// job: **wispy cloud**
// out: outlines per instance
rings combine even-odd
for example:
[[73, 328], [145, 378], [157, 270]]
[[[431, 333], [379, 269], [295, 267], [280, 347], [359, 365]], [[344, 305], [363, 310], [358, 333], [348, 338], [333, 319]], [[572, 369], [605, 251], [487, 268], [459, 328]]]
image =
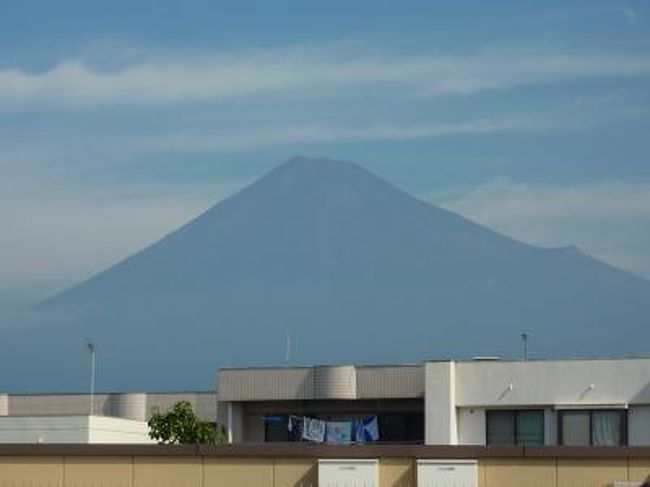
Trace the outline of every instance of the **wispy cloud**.
[[483, 119], [414, 125], [372, 125], [352, 126], [317, 124], [273, 125], [258, 127], [245, 127], [234, 130], [226, 130], [206, 132], [191, 132], [168, 134], [141, 139], [137, 144], [144, 149], [178, 152], [221, 152], [251, 150], [274, 145], [285, 144], [319, 143], [382, 140], [400, 140], [500, 133], [522, 133], [566, 129], [567, 125], [536, 117], [525, 118], [505, 118]]
[[181, 184], [123, 184], [115, 186], [92, 187], [68, 183], [53, 185], [35, 180], [29, 181], [13, 179], [0, 181], [0, 221], [2, 225], [0, 236], [0, 288], [9, 287], [16, 290], [22, 284], [41, 293], [39, 298], [73, 284], [147, 246], [199, 214], [217, 201], [234, 192], [248, 181], [242, 180], [224, 180], [220, 183], [204, 184], [197, 183], [185, 187]]
[[494, 221], [501, 219], [508, 220], [516, 218], [564, 218], [581, 217], [602, 219], [607, 217], [634, 216], [650, 217], [650, 184], [613, 182], [567, 186], [535, 185], [518, 182], [505, 178], [492, 181], [476, 188], [454, 202], [454, 206], [461, 211], [470, 212], [478, 218]]
[[498, 134], [544, 134], [588, 130], [604, 124], [610, 124], [648, 113], [645, 107], [629, 107], [629, 101], [617, 93], [598, 97], [579, 96], [571, 101], [557, 106], [548, 106], [533, 113], [505, 113], [488, 117], [475, 116], [462, 119], [442, 120], [417, 123], [397, 122], [387, 123], [369, 122], [356, 124], [308, 122], [294, 123], [276, 123], [265, 125], [248, 124], [243, 126], [204, 130], [184, 130], [141, 137], [131, 145], [131, 149], [177, 153], [212, 153], [249, 151], [279, 145], [295, 146], [299, 144], [378, 141], [398, 141]]
[[630, 7], [626, 7], [623, 9], [623, 13], [627, 21], [631, 24], [636, 24], [638, 20], [638, 14], [636, 10]]
[[39, 109], [76, 109], [119, 104], [133, 106], [208, 102], [254, 95], [320, 96], [325, 92], [345, 89], [380, 90], [389, 89], [398, 91], [404, 96], [435, 96], [455, 94], [471, 94], [525, 85], [594, 77], [650, 75], [650, 61], [647, 56], [581, 53], [556, 54], [535, 50], [493, 49], [471, 54], [451, 56], [421, 55], [406, 56], [374, 49], [336, 45], [218, 53], [210, 55], [153, 56], [117, 68], [102, 70], [75, 59], [66, 60], [44, 72], [34, 73], [15, 68], [0, 70], [0, 107], [6, 110]]
[[503, 178], [491, 181], [473, 188], [468, 188], [453, 195], [431, 195], [427, 197], [450, 209], [528, 243], [546, 246], [576, 245], [595, 256], [638, 274], [650, 277], [650, 257], [647, 253], [650, 243], [650, 184], [609, 181], [595, 184], [549, 185], [524, 183]]

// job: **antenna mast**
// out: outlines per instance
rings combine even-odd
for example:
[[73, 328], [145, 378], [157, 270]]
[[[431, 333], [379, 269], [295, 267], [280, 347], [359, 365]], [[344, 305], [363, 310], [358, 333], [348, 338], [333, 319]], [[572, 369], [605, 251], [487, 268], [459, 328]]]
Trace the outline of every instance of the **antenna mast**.
[[286, 335], [286, 343], [285, 358], [285, 362], [287, 366], [290, 364], [291, 358], [291, 337], [289, 332], [287, 332]]
[[524, 361], [528, 361], [528, 346], [529, 334], [525, 332], [521, 334], [521, 336], [523, 343], [523, 354]]
[[91, 357], [91, 364], [90, 387], [90, 416], [92, 416], [94, 412], [94, 404], [95, 382], [95, 362], [96, 346], [90, 339], [87, 343], [87, 349], [89, 350]]

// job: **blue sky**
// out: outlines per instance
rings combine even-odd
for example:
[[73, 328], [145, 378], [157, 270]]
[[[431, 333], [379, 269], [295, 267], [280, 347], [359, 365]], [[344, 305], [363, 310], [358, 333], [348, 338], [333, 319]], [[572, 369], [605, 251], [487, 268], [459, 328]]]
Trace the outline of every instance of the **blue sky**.
[[642, 1], [507, 1], [481, 2], [295, 1], [253, 2], [183, 1], [41, 2], [0, 0], [0, 305], [9, 308], [29, 304], [81, 280], [150, 243], [296, 153], [357, 161], [408, 191], [527, 242], [545, 246], [575, 245], [600, 259], [650, 278], [650, 3]]

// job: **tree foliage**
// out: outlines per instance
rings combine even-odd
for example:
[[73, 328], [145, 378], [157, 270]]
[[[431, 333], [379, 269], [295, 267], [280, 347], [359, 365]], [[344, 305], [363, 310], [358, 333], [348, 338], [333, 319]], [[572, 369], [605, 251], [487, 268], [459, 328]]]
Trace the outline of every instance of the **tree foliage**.
[[162, 413], [157, 407], [148, 423], [150, 430], [149, 434], [151, 438], [156, 440], [160, 443], [172, 444], [185, 443], [208, 443], [212, 444], [222, 440], [222, 434], [217, 435], [217, 429], [213, 424], [201, 421], [194, 412], [191, 404], [186, 401], [179, 401], [168, 412]]

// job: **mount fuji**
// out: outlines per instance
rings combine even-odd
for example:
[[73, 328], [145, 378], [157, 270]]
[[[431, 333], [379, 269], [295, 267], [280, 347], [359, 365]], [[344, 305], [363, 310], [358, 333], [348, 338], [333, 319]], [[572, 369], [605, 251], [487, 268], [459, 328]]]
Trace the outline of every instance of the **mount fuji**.
[[43, 318], [41, 325], [0, 330], [0, 391], [84, 389], [88, 358], [82, 352], [83, 339], [92, 338], [100, 346], [98, 384], [103, 389], [148, 390], [211, 388], [218, 366], [284, 365], [287, 336], [292, 340], [292, 364], [337, 363], [412, 362], [438, 357], [519, 356], [521, 331], [531, 333], [531, 352], [540, 356], [599, 356], [643, 354], [650, 344], [650, 282], [596, 260], [574, 248], [541, 248], [519, 242], [454, 213], [412, 197], [354, 163], [296, 157], [152, 245], [95, 276], [37, 305], [35, 312]]

